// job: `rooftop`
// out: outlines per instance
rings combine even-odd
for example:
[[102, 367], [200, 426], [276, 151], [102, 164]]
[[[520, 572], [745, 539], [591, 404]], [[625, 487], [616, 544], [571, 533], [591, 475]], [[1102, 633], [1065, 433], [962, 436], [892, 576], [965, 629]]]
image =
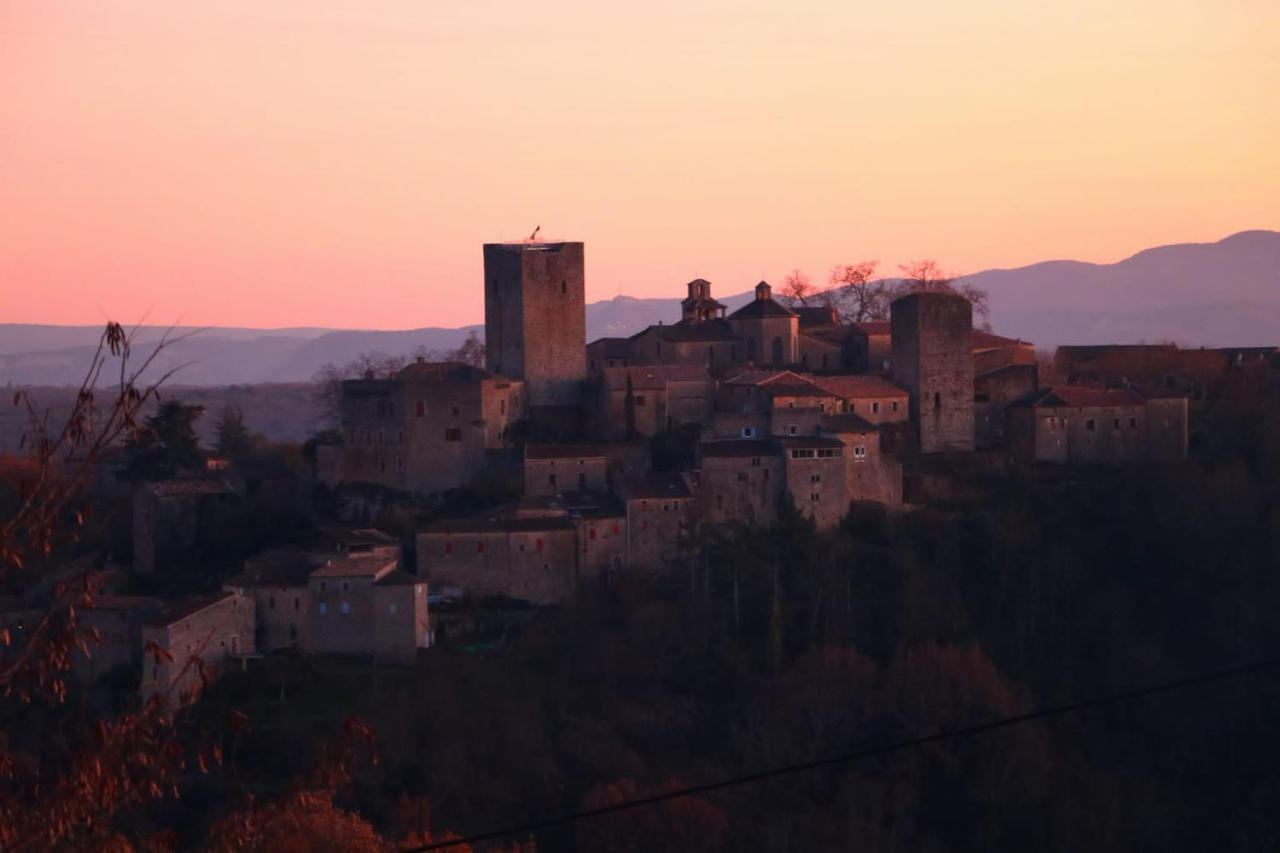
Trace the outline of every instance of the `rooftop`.
[[169, 604], [146, 620], [146, 624], [157, 627], [162, 627], [172, 625], [201, 611], [221, 603], [236, 595], [228, 590], [215, 593], [189, 598]]
[[364, 577], [377, 577], [394, 568], [398, 565], [398, 560], [366, 556], [357, 557], [337, 557], [330, 559], [311, 573], [310, 577], [323, 578]]
[[825, 431], [837, 433], [869, 433], [878, 431], [878, 427], [856, 414], [850, 413], [842, 414], [825, 414], [820, 417], [820, 427]]
[[835, 374], [831, 375], [815, 375], [812, 379], [813, 383], [834, 396], [846, 399], [877, 398], [900, 398], [908, 396], [908, 392], [881, 376], [873, 374]]
[[654, 333], [665, 340], [675, 343], [691, 343], [704, 342], [709, 343], [738, 341], [739, 337], [726, 320], [715, 319], [701, 322], [687, 322], [683, 320], [673, 324], [650, 326], [639, 334]]
[[394, 375], [397, 381], [410, 381], [422, 383], [471, 382], [503, 378], [488, 370], [461, 362], [435, 362], [418, 360], [405, 366]]
[[1033, 401], [1035, 407], [1071, 408], [1129, 406], [1143, 405], [1144, 398], [1134, 390], [1126, 388], [1109, 388], [1089, 386], [1060, 386], [1049, 390]]
[[797, 317], [796, 313], [779, 303], [770, 296], [762, 299], [758, 298], [748, 303], [731, 314], [729, 319], [736, 320], [751, 319], [784, 318]]
[[374, 583], [378, 586], [393, 586], [425, 584], [425, 580], [409, 573], [401, 569], [397, 568], [378, 578]]
[[610, 449], [609, 445], [583, 444], [531, 444], [525, 446], [525, 459], [566, 459], [589, 458], [603, 458], [609, 455]]
[[731, 458], [765, 456], [778, 454], [779, 445], [771, 439], [719, 439], [700, 443], [700, 455], [704, 458]]
[[687, 498], [692, 494], [684, 477], [679, 472], [660, 472], [626, 482], [622, 490], [627, 500], [638, 499]]

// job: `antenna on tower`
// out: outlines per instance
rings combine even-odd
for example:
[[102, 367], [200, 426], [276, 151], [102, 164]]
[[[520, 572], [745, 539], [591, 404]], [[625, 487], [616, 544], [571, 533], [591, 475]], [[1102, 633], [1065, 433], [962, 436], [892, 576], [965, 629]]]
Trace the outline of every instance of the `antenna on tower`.
[[529, 242], [536, 240], [537, 236], [540, 231], [541, 226], [539, 224], [530, 235], [528, 239]]

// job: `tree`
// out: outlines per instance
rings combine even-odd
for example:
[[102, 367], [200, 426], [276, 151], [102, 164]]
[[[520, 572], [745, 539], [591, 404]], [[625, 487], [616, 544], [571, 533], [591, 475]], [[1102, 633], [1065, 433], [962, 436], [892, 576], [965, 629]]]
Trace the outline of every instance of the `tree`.
[[484, 367], [486, 352], [485, 344], [473, 328], [468, 334], [463, 343], [457, 348], [449, 353], [446, 360], [460, 362], [475, 367]]
[[245, 424], [242, 411], [236, 405], [228, 404], [223, 410], [215, 427], [217, 453], [235, 459], [243, 458], [250, 453], [253, 447], [253, 437]]
[[887, 319], [892, 296], [892, 287], [884, 280], [872, 280], [878, 261], [864, 261], [856, 264], [837, 265], [830, 273], [828, 291], [832, 306], [836, 309], [839, 322], [850, 323], [874, 321]]
[[785, 300], [793, 306], [808, 307], [819, 292], [807, 274], [798, 269], [795, 269], [785, 277], [782, 288], [782, 294]]
[[942, 271], [939, 265], [933, 260], [926, 259], [899, 266], [902, 278], [894, 298], [911, 293], [922, 292], [939, 292], [955, 294], [964, 297], [972, 304], [975, 323], [975, 327], [990, 330], [988, 296], [987, 292], [972, 285], [964, 284], [956, 285], [956, 276]]
[[[340, 423], [342, 412], [342, 384], [345, 380], [362, 378], [375, 379], [389, 379], [406, 366], [410, 357], [403, 355], [389, 355], [375, 351], [361, 353], [354, 359], [342, 365], [330, 363], [323, 366], [313, 377], [316, 399], [323, 417], [328, 424], [333, 425]], [[435, 354], [431, 351], [420, 349], [418, 357], [427, 358]]]
[[157, 412], [146, 419], [143, 428], [128, 438], [127, 447], [131, 476], [143, 479], [163, 479], [174, 476], [180, 470], [199, 467], [201, 459], [194, 424], [204, 411], [202, 405], [188, 405], [176, 400], [162, 402]]

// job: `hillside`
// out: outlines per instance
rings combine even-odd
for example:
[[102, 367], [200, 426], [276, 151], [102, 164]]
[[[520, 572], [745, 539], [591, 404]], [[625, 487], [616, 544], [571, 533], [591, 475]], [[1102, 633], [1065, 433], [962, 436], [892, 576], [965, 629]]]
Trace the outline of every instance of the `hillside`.
[[[1110, 265], [1056, 259], [1019, 268], [982, 271], [961, 279], [989, 292], [993, 324], [999, 332], [1033, 341], [1045, 349], [1067, 343], [1099, 343], [1173, 340], [1188, 346], [1264, 345], [1280, 342], [1280, 231], [1245, 231], [1213, 243], [1179, 244], [1148, 249]], [[200, 331], [172, 347], [156, 365], [158, 371], [182, 367], [175, 380], [193, 386], [307, 381], [326, 363], [343, 363], [366, 351], [405, 355], [420, 348], [439, 351], [457, 347], [471, 330], [483, 331], [482, 325], [457, 328], [428, 327], [402, 331], [373, 331], [303, 328], [268, 330], [221, 328]], [[97, 328], [0, 324], [0, 384], [62, 386], [80, 381], [96, 340]], [[587, 338], [630, 335], [651, 324], [678, 320], [682, 282], [672, 282], [669, 298], [616, 297], [587, 305]], [[716, 296], [732, 309], [746, 303], [751, 293], [724, 294], [722, 284]], [[165, 329], [149, 326], [138, 331], [141, 346], [158, 339]]]

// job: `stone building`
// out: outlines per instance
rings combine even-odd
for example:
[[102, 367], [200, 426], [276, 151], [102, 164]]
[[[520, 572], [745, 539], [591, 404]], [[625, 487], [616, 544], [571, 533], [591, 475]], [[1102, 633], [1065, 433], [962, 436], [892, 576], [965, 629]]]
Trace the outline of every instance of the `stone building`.
[[909, 393], [878, 374], [844, 374], [840, 375], [813, 375], [812, 382], [841, 401], [839, 413], [855, 414], [873, 424], [904, 422], [909, 418]]
[[578, 566], [577, 530], [567, 515], [527, 517], [504, 509], [466, 519], [437, 521], [417, 535], [417, 551], [419, 570], [439, 593], [446, 596], [460, 595], [473, 598], [503, 596], [545, 605], [556, 604], [571, 596], [577, 584]]
[[624, 367], [631, 366], [631, 343], [629, 338], [607, 337], [598, 339], [587, 345], [587, 367], [589, 375], [598, 376], [605, 368]]
[[1023, 366], [1035, 366], [1038, 361], [1033, 343], [1011, 338], [975, 329], [972, 333], [972, 351], [975, 376], [1005, 367], [1016, 365]]
[[820, 426], [822, 434], [839, 440], [844, 446], [845, 489], [848, 502], [873, 501], [893, 506], [902, 504], [903, 472], [901, 462], [881, 450], [881, 427], [866, 420], [859, 415], [847, 414], [823, 415]]
[[582, 386], [586, 371], [584, 246], [579, 242], [485, 244], [484, 245], [486, 365], [491, 372], [522, 380], [528, 388], [530, 407], [575, 407], [580, 405]]
[[744, 362], [746, 345], [727, 320], [710, 320], [694, 322], [683, 321], [673, 324], [651, 326], [630, 338], [631, 365], [649, 365], [668, 364], [701, 365], [713, 374], [718, 375]]
[[260, 651], [269, 652], [291, 648], [307, 651], [313, 648], [310, 631], [314, 609], [308, 578], [321, 562], [317, 555], [300, 548], [279, 548], [253, 555], [245, 561], [244, 571], [224, 582], [224, 588], [254, 601], [255, 619], [255, 645]]
[[848, 513], [850, 498], [847, 489], [846, 450], [844, 442], [833, 436], [809, 435], [781, 437], [775, 440], [782, 446], [786, 489], [798, 512], [814, 522], [818, 530], [833, 529]]
[[973, 451], [974, 437], [972, 326], [972, 307], [964, 297], [945, 292], [919, 292], [900, 297], [891, 304], [891, 327], [892, 341], [891, 374], [894, 383], [909, 391], [911, 420], [917, 427], [920, 452]]
[[[215, 679], [232, 657], [255, 653], [254, 602], [246, 597], [227, 590], [171, 604], [148, 619], [141, 630], [141, 640], [144, 651], [140, 692], [144, 701], [157, 697], [163, 702], [175, 706], [194, 700], [203, 681]], [[145, 651], [152, 643], [162, 654]]]
[[853, 370], [860, 373], [889, 373], [892, 359], [892, 334], [890, 321], [861, 321], [850, 324], [852, 328], [849, 344]]
[[738, 523], [768, 525], [776, 519], [779, 505], [786, 488], [785, 465], [781, 446], [770, 438], [716, 440], [701, 442], [699, 449], [699, 473], [698, 478], [699, 514], [703, 522], [715, 525]]
[[729, 315], [728, 322], [734, 333], [744, 342], [743, 355], [745, 363], [778, 368], [795, 365], [799, 362], [799, 318], [797, 314], [772, 298], [770, 285], [762, 281], [755, 286], [755, 299], [751, 302]]
[[411, 662], [418, 650], [431, 644], [426, 582], [401, 570], [397, 559], [367, 555], [353, 557], [334, 557], [313, 570], [307, 578], [312, 609], [308, 651], [322, 653], [370, 654], [377, 658]]
[[1009, 364], [976, 374], [974, 378], [974, 407], [975, 447], [986, 448], [1005, 446], [1007, 439], [1007, 425], [1006, 410], [1012, 404], [1035, 395], [1039, 387], [1037, 363], [1033, 362], [1028, 364]]
[[606, 367], [600, 373], [597, 420], [600, 433], [613, 437], [623, 437], [630, 434], [649, 437], [676, 426], [689, 423], [701, 424], [709, 421], [713, 403], [713, 382], [704, 365], [649, 365], [633, 367]]
[[1043, 461], [1070, 464], [1117, 464], [1140, 461], [1177, 461], [1185, 458], [1187, 447], [1187, 399], [1182, 396], [1145, 396], [1132, 389], [1076, 386], [1061, 386], [1047, 391], [1032, 399], [1012, 404], [1007, 410], [1010, 446], [1017, 457], [1030, 461]]
[[122, 670], [137, 672], [142, 662], [142, 636], [144, 624], [164, 608], [162, 600], [152, 597], [101, 593], [93, 596], [92, 606], [79, 609], [77, 619], [81, 630], [97, 630], [100, 642], [87, 644], [87, 656], [81, 649], [72, 654], [72, 673], [80, 682], [91, 682], [113, 671]]
[[486, 370], [459, 363], [418, 361], [403, 368], [391, 379], [346, 380], [342, 386], [342, 446], [320, 449], [340, 460], [325, 462], [329, 485], [365, 483], [397, 491], [430, 495], [465, 486], [486, 468], [490, 452], [509, 447], [511, 426], [525, 417], [527, 403], [523, 384]]
[[1175, 344], [1059, 346], [1054, 356], [1054, 373], [1059, 380], [1068, 384], [1097, 384], [1111, 386], [1137, 385], [1143, 388], [1199, 396], [1227, 370], [1229, 358], [1226, 351], [1210, 349], [1182, 349]]
[[548, 444], [531, 444], [524, 448], [524, 492], [525, 496], [552, 495], [569, 491], [584, 491], [603, 492], [608, 490], [611, 447], [603, 445]]
[[624, 562], [628, 569], [640, 571], [657, 569], [670, 566], [689, 551], [692, 532], [690, 525], [694, 523], [693, 495], [684, 476], [676, 472], [652, 474], [625, 482], [620, 489], [625, 508], [625, 528], [627, 535]]
[[237, 499], [237, 495], [223, 479], [215, 477], [173, 479], [139, 484], [133, 491], [132, 527], [134, 570], [142, 574], [152, 574], [175, 560], [185, 558], [201, 537], [218, 506], [229, 504]]

